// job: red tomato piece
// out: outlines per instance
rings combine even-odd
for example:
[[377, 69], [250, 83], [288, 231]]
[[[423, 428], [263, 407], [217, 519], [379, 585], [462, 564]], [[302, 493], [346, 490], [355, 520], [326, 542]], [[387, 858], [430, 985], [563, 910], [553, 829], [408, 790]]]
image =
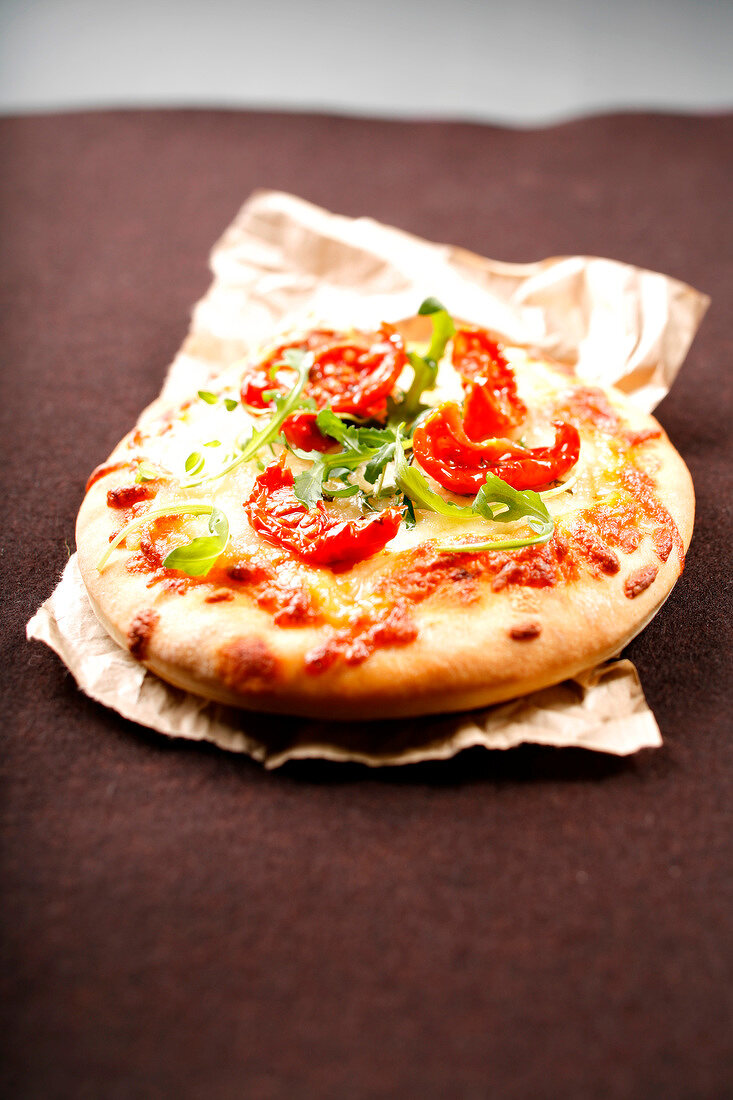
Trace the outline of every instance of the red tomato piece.
[[[318, 409], [330, 407], [336, 414], [345, 413], [368, 419], [382, 420], [386, 418], [386, 399], [407, 362], [403, 341], [393, 327], [385, 324], [378, 334], [352, 334], [347, 337], [329, 330], [313, 330], [298, 341], [280, 346], [261, 363], [248, 366], [241, 383], [241, 396], [244, 403], [257, 408], [267, 408], [266, 392], [276, 390], [286, 394], [293, 384], [294, 372], [286, 366], [276, 367], [288, 349], [314, 352], [314, 360], [303, 395], [313, 398]], [[317, 429], [314, 414], [302, 411], [288, 416], [283, 425], [283, 433], [292, 444], [306, 450], [327, 450], [333, 443]]]
[[453, 338], [452, 362], [456, 371], [461, 375], [466, 395], [464, 418], [465, 433], [471, 439], [477, 441], [500, 436], [523, 421], [527, 413], [526, 407], [519, 397], [514, 374], [498, 343], [481, 329], [458, 329]]
[[295, 447], [307, 452], [316, 451], [325, 452], [336, 445], [335, 440], [324, 435], [318, 428], [316, 419], [317, 414], [307, 410], [298, 410], [285, 419], [282, 430], [287, 440]]
[[402, 518], [402, 512], [396, 508], [388, 508], [371, 516], [349, 521], [342, 520], [327, 511], [322, 500], [311, 510], [296, 497], [293, 490], [293, 475], [282, 459], [271, 464], [256, 480], [251, 494], [244, 506], [252, 527], [262, 536], [292, 552], [304, 561], [318, 565], [351, 564], [369, 557], [381, 550], [397, 534]]
[[[262, 362], [249, 364], [245, 370], [241, 384], [241, 398], [244, 403], [255, 408], [266, 408], [270, 402], [262, 396], [268, 391], [279, 391], [286, 394], [292, 386], [295, 376], [293, 371], [282, 362], [285, 352], [289, 350], [312, 351], [326, 347], [339, 340], [339, 336], [331, 330], [317, 329], [312, 330], [296, 341], [280, 345]], [[273, 370], [279, 364], [277, 371]]]
[[555, 441], [550, 447], [526, 449], [507, 439], [494, 439], [478, 444], [466, 435], [460, 407], [454, 403], [446, 403], [415, 429], [413, 437], [413, 452], [420, 465], [445, 488], [460, 494], [474, 494], [479, 490], [488, 473], [494, 474], [516, 489], [523, 490], [540, 488], [561, 477], [575, 465], [579, 457], [580, 439], [577, 428], [565, 422], [554, 421]]

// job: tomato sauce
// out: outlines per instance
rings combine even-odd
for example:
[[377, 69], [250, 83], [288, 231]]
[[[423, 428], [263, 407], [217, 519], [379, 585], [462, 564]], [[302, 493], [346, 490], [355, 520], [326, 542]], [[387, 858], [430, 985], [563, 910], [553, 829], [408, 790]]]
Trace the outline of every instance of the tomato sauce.
[[[654, 495], [655, 483], [649, 475], [629, 463], [622, 470], [620, 475], [621, 483], [641, 507], [646, 515], [657, 523], [669, 536], [672, 546], [677, 552], [680, 564], [680, 572], [684, 568], [685, 556], [684, 545], [676, 524], [669, 512]], [[655, 540], [655, 546], [666, 546], [663, 537], [657, 536]], [[661, 558], [664, 562], [667, 558]]]

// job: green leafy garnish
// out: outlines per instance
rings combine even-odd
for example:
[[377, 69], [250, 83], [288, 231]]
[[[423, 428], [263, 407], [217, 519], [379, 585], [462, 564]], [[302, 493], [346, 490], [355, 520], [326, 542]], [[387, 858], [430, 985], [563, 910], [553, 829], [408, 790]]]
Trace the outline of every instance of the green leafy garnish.
[[201, 471], [204, 466], [204, 459], [200, 452], [194, 451], [185, 459], [185, 469], [187, 473], [195, 474]]
[[[354, 495], [359, 491], [359, 486], [347, 481], [350, 475], [364, 465], [364, 479], [372, 485], [383, 475], [386, 466], [393, 456], [396, 436], [394, 429], [359, 426], [347, 422], [328, 409], [320, 411], [317, 416], [317, 426], [322, 433], [342, 444], [342, 450], [332, 454], [295, 452], [298, 456], [311, 461], [312, 465], [294, 478], [294, 490], [296, 497], [310, 509], [324, 496], [335, 498]], [[344, 488], [330, 489], [324, 483], [335, 480], [344, 481]]]
[[221, 446], [221, 441], [217, 439], [213, 439], [203, 444], [205, 445], [203, 446], [211, 448]]
[[97, 565], [97, 570], [101, 572], [115, 549], [130, 535], [144, 526], [153, 519], [163, 516], [212, 514], [219, 511], [214, 505], [195, 502], [182, 502], [151, 509], [136, 517], [121, 530], [110, 544]]
[[277, 439], [284, 421], [300, 404], [301, 394], [306, 383], [313, 360], [312, 354], [294, 350], [287, 350], [284, 357], [288, 365], [297, 372], [296, 384], [287, 396], [281, 395], [275, 399], [276, 411], [269, 421], [240, 445], [238, 452], [216, 472], [206, 475], [192, 478], [186, 482], [182, 483], [183, 487], [189, 487], [220, 478], [241, 464], [255, 458], [260, 450]]
[[419, 309], [417, 314], [431, 316], [433, 328], [430, 345], [425, 355], [421, 356], [414, 352], [410, 352], [408, 357], [414, 372], [413, 381], [399, 409], [402, 419], [409, 422], [420, 409], [420, 399], [424, 391], [432, 389], [437, 378], [438, 364], [444, 353], [448, 341], [455, 333], [454, 323], [445, 308], [437, 299], [431, 297], [424, 300]]
[[489, 473], [471, 505], [460, 506], [444, 499], [432, 490], [424, 476], [413, 466], [408, 466], [401, 439], [397, 438], [395, 453], [396, 482], [413, 505], [427, 509], [455, 520], [465, 520], [480, 517], [491, 522], [507, 523], [524, 520], [535, 535], [509, 540], [489, 541], [468, 544], [438, 544], [437, 549], [454, 553], [517, 549], [526, 546], [544, 544], [552, 537], [555, 524], [540, 496], [531, 490], [523, 491], [516, 490], [494, 475]]
[[135, 476], [135, 483], [138, 484], [158, 478], [158, 472], [153, 468], [151, 464], [143, 460], [138, 465]]
[[162, 563], [164, 568], [179, 570], [191, 576], [206, 576], [226, 546], [229, 536], [229, 525], [226, 515], [219, 509], [212, 505], [208, 527], [211, 534], [207, 536], [196, 537], [184, 545], [175, 549], [168, 554]]
[[[199, 390], [197, 396], [207, 403], [211, 405], [217, 404], [220, 399], [217, 395], [209, 391]], [[239, 402], [231, 398], [223, 398], [222, 400], [226, 410], [228, 411], [232, 411], [238, 406]]]

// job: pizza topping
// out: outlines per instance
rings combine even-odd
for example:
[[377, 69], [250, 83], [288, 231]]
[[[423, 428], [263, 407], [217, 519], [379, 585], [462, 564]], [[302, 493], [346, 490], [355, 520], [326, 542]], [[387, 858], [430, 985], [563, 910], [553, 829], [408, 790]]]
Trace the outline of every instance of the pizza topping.
[[[377, 335], [360, 334], [350, 337], [324, 330], [315, 330], [298, 343], [280, 347], [262, 363], [252, 366], [245, 372], [241, 390], [243, 403], [255, 408], [266, 408], [277, 392], [288, 392], [293, 381], [292, 371], [282, 365], [283, 358], [294, 350], [311, 353], [312, 359], [304, 392], [317, 409], [331, 408], [334, 412], [370, 419], [386, 419], [386, 399], [408, 361], [401, 336], [390, 325], [383, 325]], [[284, 419], [282, 427], [283, 435], [291, 443], [306, 450], [325, 450], [330, 444], [318, 431], [315, 411], [302, 411]]]
[[475, 493], [482, 485], [488, 472], [519, 490], [535, 489], [560, 479], [577, 463], [580, 449], [580, 438], [576, 428], [565, 422], [554, 421], [555, 439], [551, 446], [528, 449], [505, 439], [494, 439], [481, 443], [474, 442], [467, 436], [459, 405], [449, 402], [442, 405], [414, 430], [413, 443], [415, 458], [443, 487], [460, 494]]
[[514, 626], [510, 628], [509, 635], [512, 640], [519, 641], [526, 641], [536, 639], [541, 633], [541, 627], [539, 623], [535, 622], [528, 622], [523, 624]]
[[176, 548], [167, 555], [162, 564], [165, 569], [176, 569], [191, 576], [205, 576], [226, 547], [229, 536], [229, 524], [226, 516], [219, 508], [211, 507], [209, 523], [210, 535], [194, 538], [184, 545]]
[[527, 408], [518, 396], [515, 376], [498, 343], [491, 338], [487, 332], [477, 329], [459, 329], [454, 336], [452, 355], [453, 366], [462, 378], [465, 394], [463, 423], [466, 435], [472, 440], [479, 441], [506, 435], [507, 431], [519, 425], [527, 415]]
[[296, 350], [283, 353], [287, 364], [295, 373], [295, 381], [287, 396], [276, 396], [273, 401], [276, 411], [269, 421], [258, 430], [253, 430], [250, 436], [239, 445], [234, 453], [226, 454], [218, 467], [208, 474], [203, 466], [198, 466], [200, 454], [196, 456], [196, 468], [198, 472], [181, 483], [182, 487], [189, 488], [206, 482], [220, 479], [243, 463], [253, 460], [264, 447], [270, 445], [278, 439], [283, 425], [288, 416], [298, 408], [302, 402], [302, 394], [307, 382], [312, 361], [310, 354]]
[[462, 507], [444, 499], [431, 490], [424, 476], [413, 466], [408, 466], [400, 439], [396, 442], [395, 465], [396, 481], [405, 494], [415, 505], [457, 520], [463, 520], [476, 517], [499, 523], [525, 521], [534, 535], [514, 539], [468, 544], [445, 545], [439, 548], [454, 552], [503, 551], [547, 542], [553, 534], [553, 521], [541, 497], [532, 491], [520, 492], [490, 472], [485, 474], [477, 495], [470, 506]]
[[135, 484], [137, 485], [118, 487], [107, 492], [107, 504], [109, 508], [125, 509], [140, 501], [153, 498], [158, 490], [149, 484]]
[[[220, 397], [210, 391], [198, 390], [198, 397], [207, 403], [207, 404], [214, 405], [220, 401]], [[230, 397], [221, 399], [226, 411], [231, 412], [236, 408], [239, 403]]]
[[159, 620], [159, 614], [152, 609], [143, 609], [135, 615], [127, 631], [128, 646], [131, 654], [135, 659], [142, 661], [146, 659], [148, 653], [150, 640]]
[[414, 372], [413, 382], [399, 407], [401, 418], [406, 422], [411, 422], [420, 410], [422, 394], [434, 387], [438, 373], [438, 365], [444, 354], [448, 342], [455, 332], [453, 321], [443, 305], [436, 298], [427, 298], [421, 304], [418, 311], [418, 316], [430, 316], [432, 323], [431, 341], [425, 355], [421, 356], [416, 352], [410, 352], [408, 358]]
[[620, 563], [618, 557], [604, 540], [599, 532], [587, 522], [580, 520], [573, 525], [571, 533], [573, 541], [591, 567], [592, 572], [597, 574], [604, 573], [612, 576], [620, 571]]
[[611, 404], [604, 391], [596, 387], [575, 387], [567, 397], [564, 402], [557, 410], [557, 415], [579, 425], [590, 425], [605, 432], [614, 433], [618, 430], [620, 423], [618, 414]]
[[677, 526], [669, 512], [658, 500], [654, 494], [655, 484], [650, 476], [635, 466], [627, 465], [621, 470], [620, 480], [622, 484], [641, 506], [645, 513], [668, 532], [674, 547], [677, 551], [680, 563], [680, 572], [684, 567], [685, 558], [684, 545]]
[[659, 568], [655, 565], [648, 565], [637, 569], [630, 574], [626, 579], [624, 583], [624, 595], [630, 599], [634, 599], [649, 587], [655, 581]]
[[399, 646], [408, 644], [417, 638], [417, 626], [410, 618], [405, 604], [400, 600], [384, 615], [373, 620], [367, 619], [358, 620], [347, 628], [332, 631], [326, 640], [308, 652], [305, 657], [305, 670], [312, 675], [322, 674], [341, 658], [348, 666], [362, 664], [378, 647]]
[[213, 505], [194, 502], [180, 502], [147, 511], [137, 515], [116, 534], [97, 565], [99, 573], [103, 570], [113, 551], [131, 534], [139, 530], [158, 517], [177, 517], [183, 515], [209, 515], [211, 536], [195, 539], [185, 546], [172, 551], [162, 564], [166, 568], [177, 568], [193, 576], [201, 576], [207, 573], [226, 545], [228, 539], [229, 525], [225, 515]]
[[256, 562], [244, 559], [237, 562], [226, 569], [227, 578], [243, 588], [259, 607], [270, 612], [276, 625], [283, 627], [295, 627], [315, 622], [319, 617], [308, 589], [292, 576], [291, 569], [279, 569], [272, 563]]
[[582, 518], [593, 525], [607, 544], [620, 548], [626, 554], [633, 553], [639, 546], [642, 536], [639, 523], [641, 517], [640, 510], [634, 501], [629, 502], [627, 499], [614, 501], [610, 503], [600, 503], [582, 511]]
[[234, 599], [234, 593], [229, 588], [218, 588], [204, 597], [204, 602], [209, 603], [227, 602]]
[[637, 430], [626, 430], [621, 433], [621, 437], [631, 446], [639, 446], [651, 440], [660, 438], [662, 434], [661, 428], [648, 428]]
[[668, 528], [661, 526], [654, 529], [652, 533], [652, 538], [657, 555], [664, 564], [667, 561], [673, 547], [673, 541], [671, 533]]
[[351, 564], [369, 557], [381, 550], [397, 534], [403, 514], [396, 508], [389, 508], [360, 519], [345, 521], [327, 511], [324, 503], [319, 500], [311, 511], [293, 492], [294, 476], [283, 460], [271, 464], [257, 479], [252, 492], [244, 506], [251, 524], [260, 535], [290, 551], [303, 560], [317, 565]]

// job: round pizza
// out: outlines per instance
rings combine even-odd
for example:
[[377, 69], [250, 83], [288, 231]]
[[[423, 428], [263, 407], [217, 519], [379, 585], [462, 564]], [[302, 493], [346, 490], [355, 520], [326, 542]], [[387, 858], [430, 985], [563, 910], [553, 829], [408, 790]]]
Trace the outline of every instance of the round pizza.
[[79, 566], [95, 612], [118, 643], [165, 681], [212, 699], [254, 710], [353, 720], [464, 710], [506, 700], [568, 678], [616, 654], [652, 618], [682, 571], [693, 523], [694, 493], [687, 468], [654, 418], [640, 411], [621, 392], [589, 387], [571, 369], [483, 328], [455, 321], [438, 301], [427, 299], [414, 319], [368, 332], [319, 327], [279, 335], [272, 345], [233, 365], [176, 407], [155, 407], [90, 478], [77, 523]]

